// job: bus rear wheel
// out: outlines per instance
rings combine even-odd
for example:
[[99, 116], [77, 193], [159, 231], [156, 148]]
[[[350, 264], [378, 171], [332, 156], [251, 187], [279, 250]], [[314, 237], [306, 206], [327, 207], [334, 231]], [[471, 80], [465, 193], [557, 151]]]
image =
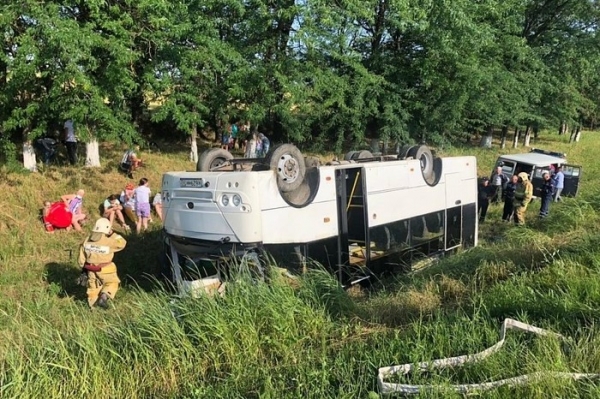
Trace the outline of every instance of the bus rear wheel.
[[229, 161], [233, 159], [233, 155], [229, 151], [219, 148], [212, 148], [204, 151], [200, 156], [198, 161], [196, 170], [204, 172], [205, 171], [210, 171], [219, 170]]
[[273, 147], [266, 156], [266, 162], [271, 169], [275, 171], [277, 175], [277, 183], [278, 187], [281, 192], [288, 192], [293, 191], [299, 187], [303, 182], [306, 171], [306, 167], [304, 157], [298, 148], [291, 144], [280, 144]]
[[408, 156], [420, 161], [421, 169], [423, 177], [426, 183], [431, 186], [435, 186], [439, 182], [442, 172], [441, 170], [442, 162], [440, 158], [434, 156], [430, 149], [425, 145], [413, 146], [408, 152]]

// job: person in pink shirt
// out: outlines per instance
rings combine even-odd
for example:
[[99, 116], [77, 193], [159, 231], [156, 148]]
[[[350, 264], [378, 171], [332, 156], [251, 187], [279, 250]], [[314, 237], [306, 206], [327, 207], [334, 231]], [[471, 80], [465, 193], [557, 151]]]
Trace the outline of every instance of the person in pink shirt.
[[71, 225], [76, 231], [81, 232], [82, 230], [81, 226], [82, 222], [86, 219], [87, 215], [83, 213], [83, 198], [85, 193], [83, 189], [79, 189], [76, 194], [67, 195], [63, 195], [61, 198], [67, 206], [68, 210], [72, 215]]
[[136, 206], [136, 213], [137, 217], [136, 232], [139, 234], [141, 231], [142, 225], [145, 232], [148, 227], [148, 221], [150, 217], [151, 210], [150, 201], [150, 196], [151, 192], [149, 187], [147, 178], [140, 179], [138, 187], [134, 191], [134, 195]]

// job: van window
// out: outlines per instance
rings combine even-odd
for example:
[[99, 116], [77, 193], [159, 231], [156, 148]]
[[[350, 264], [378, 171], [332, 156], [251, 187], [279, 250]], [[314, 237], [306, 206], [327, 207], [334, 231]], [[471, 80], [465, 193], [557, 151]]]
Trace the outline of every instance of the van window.
[[502, 161], [498, 162], [502, 164], [502, 170], [504, 174], [509, 176], [513, 174], [514, 166], [515, 166], [514, 162], [508, 161]]
[[524, 172], [530, 177], [533, 169], [533, 166], [529, 164], [519, 163], [518, 162], [514, 173], [514, 174], [518, 175], [519, 173]]
[[545, 168], [537, 168], [535, 169], [535, 173], [533, 177], [534, 178], [542, 178], [543, 174], [545, 173], [549, 173], [550, 175], [550, 170]]
[[580, 170], [580, 168], [578, 167], [566, 166], [563, 167], [563, 172], [565, 176], [571, 176], [575, 177], [579, 176]]

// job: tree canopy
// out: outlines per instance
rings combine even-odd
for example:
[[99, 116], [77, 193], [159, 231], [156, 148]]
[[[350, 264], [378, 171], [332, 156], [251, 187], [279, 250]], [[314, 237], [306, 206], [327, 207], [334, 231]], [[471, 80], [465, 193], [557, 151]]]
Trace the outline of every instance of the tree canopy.
[[0, 150], [9, 155], [15, 144], [60, 129], [65, 118], [75, 120], [80, 136], [128, 142], [142, 140], [160, 122], [174, 127], [163, 136], [206, 129], [219, 130], [225, 123], [249, 121], [276, 139], [316, 148], [341, 148], [367, 137], [436, 143], [458, 140], [467, 133], [497, 126], [537, 125], [555, 128], [561, 123], [596, 123], [600, 109], [600, 41], [599, 34], [600, 4], [594, 0], [188, 0], [107, 0], [39, 1], [26, 0], [1, 6], [0, 21], [4, 41], [0, 62]]

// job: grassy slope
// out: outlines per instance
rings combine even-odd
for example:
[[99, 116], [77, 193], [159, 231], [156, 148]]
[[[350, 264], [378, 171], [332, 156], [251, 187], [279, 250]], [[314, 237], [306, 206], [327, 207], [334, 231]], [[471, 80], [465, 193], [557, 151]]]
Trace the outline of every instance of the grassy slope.
[[[116, 258], [123, 286], [111, 312], [90, 312], [83, 301], [84, 289], [73, 284], [78, 271], [68, 251], [75, 253], [82, 236], [74, 233], [45, 234], [36, 216], [42, 202], [83, 187], [87, 189], [86, 209], [96, 217], [98, 205], [107, 194], [119, 191], [127, 180], [115, 171], [121, 153], [105, 149], [108, 160], [100, 170], [51, 168], [38, 174], [22, 175], [2, 172], [0, 210], [0, 397], [71, 397], [184, 398], [242, 397], [281, 398], [349, 398], [364, 397], [375, 388], [376, 369], [382, 366], [476, 352], [496, 341], [502, 318], [514, 317], [573, 336], [576, 345], [565, 355], [556, 341], [535, 339], [515, 333], [509, 337], [507, 348], [479, 366], [402, 381], [451, 383], [485, 381], [538, 370], [600, 372], [600, 332], [595, 325], [600, 303], [600, 258], [596, 254], [600, 239], [596, 230], [600, 200], [600, 162], [595, 159], [600, 143], [592, 133], [586, 133], [577, 145], [554, 141], [537, 143], [541, 147], [566, 151], [571, 162], [585, 165], [581, 196], [552, 206], [550, 218], [542, 223], [534, 219], [540, 203], [531, 205], [528, 228], [516, 228], [493, 222], [501, 218], [499, 208], [491, 208], [489, 222], [480, 231], [481, 247], [449, 258], [422, 272], [387, 281], [379, 291], [348, 296], [323, 272], [310, 273], [295, 290], [280, 282], [265, 286], [242, 282], [232, 287], [225, 298], [173, 302], [146, 277], [156, 272], [160, 228], [157, 222], [143, 239], [130, 236], [127, 250]], [[483, 395], [487, 397], [598, 397], [600, 390], [590, 383], [565, 383], [551, 380], [516, 389], [500, 389]], [[191, 169], [184, 151], [158, 154], [145, 154], [149, 166], [142, 172], [157, 190], [162, 171]], [[481, 174], [489, 174], [499, 150], [451, 149], [444, 154], [477, 154]]]

